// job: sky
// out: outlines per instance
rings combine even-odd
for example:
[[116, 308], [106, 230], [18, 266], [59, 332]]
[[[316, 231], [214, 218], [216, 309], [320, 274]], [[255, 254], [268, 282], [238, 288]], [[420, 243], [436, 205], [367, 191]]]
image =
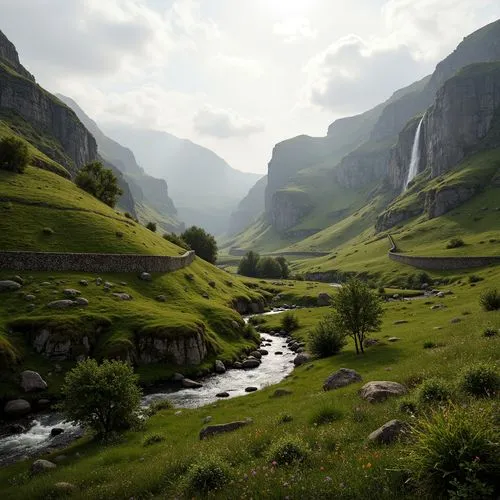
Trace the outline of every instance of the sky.
[[266, 174], [274, 144], [300, 134], [323, 136], [334, 119], [364, 111], [389, 97], [394, 91], [427, 75], [467, 34], [500, 17], [500, 2], [496, 0], [34, 0], [0, 0], [0, 28], [17, 47], [22, 61], [45, 89], [71, 97], [105, 130], [116, 122], [165, 131], [210, 148], [239, 170]]

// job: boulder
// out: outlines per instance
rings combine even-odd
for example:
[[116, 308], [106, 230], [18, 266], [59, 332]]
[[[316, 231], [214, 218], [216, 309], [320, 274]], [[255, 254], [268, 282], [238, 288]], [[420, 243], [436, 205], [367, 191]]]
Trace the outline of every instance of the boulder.
[[21, 276], [17, 275], [12, 278], [12, 281], [14, 281], [21, 285], [24, 285], [25, 283], [25, 281]]
[[0, 292], [16, 291], [20, 289], [22, 285], [12, 280], [3, 280], [1, 281], [0, 282]]
[[402, 340], [398, 337], [390, 337], [386, 340], [388, 340], [388, 342], [396, 342], [400, 340]]
[[184, 378], [182, 381], [182, 383], [183, 387], [188, 388], [200, 388], [204, 386], [201, 383], [194, 381], [190, 379]]
[[174, 382], [180, 382], [185, 379], [184, 375], [183, 375], [179, 373], [174, 373], [173, 377], [172, 378]]
[[65, 300], [58, 300], [50, 302], [47, 306], [48, 307], [52, 309], [64, 309], [69, 308], [75, 305], [75, 301], [74, 303], [73, 301], [68, 299], [63, 299]]
[[26, 370], [21, 373], [21, 386], [25, 392], [28, 392], [47, 389], [47, 384], [40, 375], [40, 374], [34, 371]]
[[376, 430], [371, 433], [368, 437], [370, 441], [381, 444], [388, 444], [393, 442], [399, 438], [404, 431], [408, 429], [408, 424], [404, 422], [397, 420], [391, 420]]
[[293, 362], [295, 366], [299, 366], [308, 362], [311, 358], [309, 354], [305, 353], [301, 353], [297, 355], [293, 361]]
[[219, 374], [225, 373], [226, 372], [226, 368], [224, 364], [221, 360], [216, 360], [215, 363], [215, 372]]
[[26, 301], [31, 302], [35, 301], [36, 299], [35, 295], [29, 294], [28, 294], [24, 297]]
[[217, 393], [216, 396], [216, 397], [221, 398], [228, 398], [230, 396], [229, 393], [224, 391], [224, 392]]
[[5, 404], [4, 411], [5, 414], [10, 417], [14, 417], [23, 415], [28, 414], [31, 410], [31, 406], [29, 402], [23, 399], [18, 399], [9, 401]]
[[287, 396], [292, 394], [292, 391], [291, 391], [284, 389], [276, 389], [272, 397], [282, 397]]
[[249, 421], [235, 421], [230, 423], [214, 425], [205, 427], [200, 431], [199, 438], [201, 441], [207, 438], [218, 434], [230, 432], [234, 431], [249, 424]]
[[51, 429], [50, 436], [53, 437], [57, 436], [65, 432], [64, 431], [64, 430], [65, 429], [56, 427]]
[[150, 273], [144, 272], [140, 274], [140, 279], [144, 281], [151, 281], [152, 279], [152, 277]]
[[156, 298], [157, 301], [160, 302], [164, 303], [167, 300], [165, 295], [158, 295]]
[[63, 293], [66, 297], [73, 298], [77, 297], [77, 296], [81, 295], [81, 292], [79, 290], [73, 289], [65, 289], [64, 288]]
[[319, 293], [317, 299], [317, 305], [321, 307], [324, 306], [329, 306], [331, 303], [331, 296], [327, 293]]
[[82, 286], [86, 287], [88, 286], [88, 282], [87, 280], [83, 280], [83, 279], [79, 281], [79, 284]]
[[251, 356], [255, 358], [260, 360], [262, 358], [262, 354], [258, 351], [253, 351], [250, 353], [250, 357]]
[[354, 370], [345, 368], [342, 368], [337, 371], [331, 374], [325, 381], [323, 385], [323, 390], [326, 391], [337, 389], [355, 383], [362, 381], [362, 378], [360, 374]]
[[[40, 408], [45, 408], [51, 405], [51, 401], [48, 399], [41, 399], [37, 401], [37, 406]], [[50, 376], [50, 373], [49, 374]]]
[[216, 287], [216, 282], [214, 281], [209, 281], [208, 283], [210, 287], [215, 289]]
[[34, 462], [31, 467], [30, 471], [32, 475], [36, 475], [45, 473], [49, 471], [57, 468], [57, 465], [52, 462], [46, 460], [40, 459]]
[[276, 350], [275, 355], [283, 355], [283, 352], [279, 351], [277, 351]]
[[101, 286], [103, 282], [102, 278], [98, 277], [100, 278], [96, 278], [95, 282], [97, 286]]
[[257, 391], [259, 389], [256, 387], [250, 386], [245, 388], [245, 392], [249, 393]]
[[264, 349], [263, 350], [262, 348], [258, 350], [259, 353], [264, 356], [264, 355], [268, 355], [269, 354], [268, 350]]
[[450, 321], [452, 324], [456, 324], [461, 322], [461, 318], [454, 318]]
[[241, 369], [243, 368], [243, 364], [240, 362], [236, 362], [233, 364], [233, 368], [237, 369]]
[[54, 489], [62, 494], [70, 494], [75, 491], [76, 491], [77, 487], [74, 484], [66, 482], [58, 482], [54, 484]]
[[242, 364], [242, 368], [246, 368], [245, 369], [249, 368], [251, 369], [256, 368], [260, 366], [260, 361], [256, 359], [245, 359]]
[[89, 303], [88, 299], [81, 297], [77, 297], [75, 300], [75, 304], [78, 306], [82, 307], [86, 307], [90, 304]]
[[444, 298], [445, 295], [444, 292], [439, 292], [435, 295], [440, 298]]
[[360, 391], [360, 396], [364, 399], [372, 403], [385, 401], [388, 397], [395, 396], [400, 396], [407, 393], [407, 389], [403, 385], [396, 382], [388, 381], [371, 381], [363, 386]]
[[132, 296], [126, 293], [113, 293], [112, 295], [118, 299], [124, 301], [128, 301], [132, 300]]

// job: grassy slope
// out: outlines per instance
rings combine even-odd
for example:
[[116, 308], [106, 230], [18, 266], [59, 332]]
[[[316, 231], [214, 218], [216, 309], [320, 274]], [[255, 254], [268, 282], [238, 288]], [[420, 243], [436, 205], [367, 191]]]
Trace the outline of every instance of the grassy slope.
[[[474, 288], [465, 285], [452, 287], [454, 294], [441, 299], [386, 303], [382, 331], [373, 335], [382, 340], [382, 344], [368, 349], [364, 356], [356, 356], [352, 343], [339, 355], [298, 368], [277, 387], [292, 391], [292, 395], [282, 398], [271, 398], [276, 385], [251, 395], [226, 401], [195, 410], [183, 410], [180, 416], [173, 410], [166, 410], [149, 420], [144, 431], [127, 433], [122, 442], [104, 447], [85, 439], [53, 455], [66, 455], [56, 471], [31, 479], [24, 475], [30, 464], [19, 463], [0, 472], [0, 490], [4, 499], [47, 497], [57, 481], [67, 481], [76, 485], [75, 498], [137, 498], [194, 497], [185, 490], [183, 480], [187, 469], [192, 462], [214, 455], [222, 457], [230, 463], [234, 481], [213, 496], [220, 498], [261, 497], [320, 498], [386, 498], [416, 498], [404, 485], [397, 471], [404, 467], [409, 447], [404, 443], [387, 446], [367, 446], [366, 439], [369, 433], [390, 419], [412, 420], [408, 415], [400, 412], [398, 398], [374, 405], [362, 401], [358, 395], [359, 383], [328, 393], [322, 392], [322, 384], [328, 375], [341, 367], [355, 368], [365, 380], [391, 380], [405, 383], [411, 388], [426, 378], [439, 376], [455, 387], [461, 369], [472, 362], [499, 360], [498, 338], [484, 338], [481, 332], [487, 327], [500, 328], [500, 312], [486, 313], [480, 310], [477, 299], [480, 292], [498, 281], [500, 272], [496, 270], [482, 273], [486, 280]], [[266, 456], [272, 442], [285, 435], [298, 435], [311, 447], [309, 461], [298, 466], [272, 466]], [[254, 421], [247, 428], [206, 441], [198, 441], [198, 433], [207, 414], [215, 424], [251, 417]], [[327, 308], [297, 312], [304, 326], [297, 336], [304, 338]], [[340, 412], [340, 419], [330, 424], [315, 427], [310, 420], [320, 409], [332, 407]], [[153, 433], [165, 437], [163, 442], [147, 447], [143, 445], [145, 438]], [[477, 406], [455, 390], [454, 397], [473, 408]], [[433, 349], [422, 349], [425, 341], [433, 341], [441, 347]], [[284, 414], [290, 415], [293, 421], [279, 425], [278, 418]], [[445, 309], [429, 311], [433, 303], [444, 303]], [[402, 339], [396, 343], [388, 343], [383, 340], [394, 335]], [[483, 411], [495, 403], [482, 400], [480, 404]], [[407, 324], [393, 325], [396, 320], [407, 319]], [[450, 322], [456, 317], [462, 319], [457, 325]], [[279, 318], [272, 317], [268, 320], [275, 323]]]

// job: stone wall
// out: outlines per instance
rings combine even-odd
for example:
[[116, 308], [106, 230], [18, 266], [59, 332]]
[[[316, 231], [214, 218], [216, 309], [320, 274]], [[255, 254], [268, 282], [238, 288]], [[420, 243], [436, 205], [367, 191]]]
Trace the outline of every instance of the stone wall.
[[161, 256], [124, 254], [63, 253], [34, 252], [0, 252], [0, 270], [21, 271], [64, 271], [97, 273], [120, 272], [131, 272], [135, 273], [146, 272], [169, 272], [181, 269], [191, 264], [195, 258], [195, 251], [190, 251], [180, 256]]

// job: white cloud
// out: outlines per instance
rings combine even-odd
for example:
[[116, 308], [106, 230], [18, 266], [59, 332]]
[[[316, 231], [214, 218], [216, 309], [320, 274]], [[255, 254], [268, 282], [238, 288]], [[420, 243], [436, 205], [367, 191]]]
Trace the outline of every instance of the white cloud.
[[263, 69], [261, 63], [254, 59], [250, 59], [219, 53], [210, 59], [212, 66], [220, 68], [226, 71], [229, 70], [237, 70], [242, 72], [249, 76], [259, 78], [263, 73]]
[[261, 121], [257, 120], [251, 121], [240, 116], [232, 110], [218, 109], [206, 106], [194, 116], [194, 129], [201, 134], [223, 139], [227, 139], [233, 137], [246, 137], [263, 131], [264, 127]]
[[317, 35], [317, 31], [312, 28], [309, 19], [303, 18], [290, 18], [275, 24], [273, 28], [273, 33], [283, 39], [284, 43], [292, 43], [301, 41], [305, 39], [314, 39]]

